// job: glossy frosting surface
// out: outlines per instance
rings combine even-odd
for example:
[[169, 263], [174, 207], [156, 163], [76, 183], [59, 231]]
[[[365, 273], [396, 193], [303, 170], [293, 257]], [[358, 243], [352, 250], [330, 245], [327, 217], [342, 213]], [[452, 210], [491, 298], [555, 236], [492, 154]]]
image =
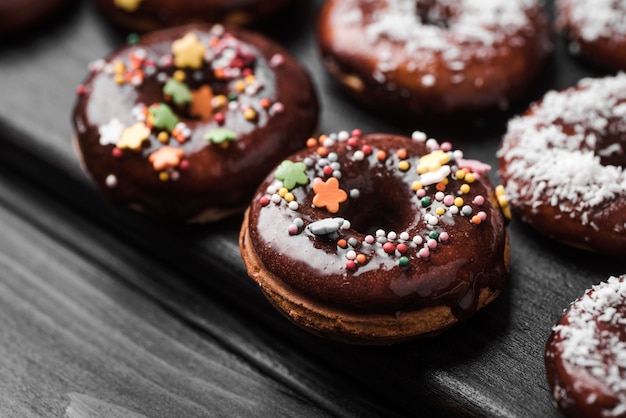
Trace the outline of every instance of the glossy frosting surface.
[[298, 149], [317, 124], [317, 100], [308, 76], [299, 64], [276, 44], [256, 34], [239, 30], [226, 32], [221, 25], [181, 27], [154, 33], [143, 38], [138, 44], [125, 46], [107, 58], [92, 62], [90, 75], [80, 89], [73, 115], [78, 145], [86, 168], [106, 196], [116, 203], [140, 207], [158, 217], [173, 220], [187, 220], [207, 209], [225, 209], [245, 205], [262, 176], [282, 157]]
[[504, 258], [506, 234], [503, 216], [486, 173], [489, 167], [476, 161], [464, 159], [461, 152], [453, 150], [448, 142], [441, 145], [419, 133], [414, 134], [415, 139], [385, 134], [373, 134], [361, 136], [359, 132], [341, 133], [309, 140], [308, 148], [291, 156], [272, 172], [260, 186], [251, 204], [248, 227], [252, 243], [265, 268], [295, 289], [322, 303], [358, 312], [392, 313], [432, 306], [450, 306], [456, 316], [463, 317], [474, 312], [480, 289], [487, 287], [499, 291], [505, 286], [507, 273]]

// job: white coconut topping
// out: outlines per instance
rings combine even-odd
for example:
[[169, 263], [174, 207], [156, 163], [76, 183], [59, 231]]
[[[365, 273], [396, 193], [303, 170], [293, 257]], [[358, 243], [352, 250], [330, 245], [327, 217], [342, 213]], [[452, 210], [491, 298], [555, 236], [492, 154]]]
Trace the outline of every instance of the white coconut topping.
[[[626, 329], [626, 279], [622, 277], [610, 277], [608, 281], [592, 287], [579, 299], [573, 302], [567, 314], [568, 325], [556, 325], [552, 330], [556, 335], [561, 354], [561, 359], [573, 366], [586, 368], [591, 375], [615, 396], [618, 402], [612, 409], [603, 411], [602, 416], [611, 417], [620, 416], [626, 412], [626, 342], [623, 338], [623, 334]], [[592, 404], [597, 397], [588, 397], [585, 402]], [[556, 389], [563, 395], [560, 387]], [[618, 335], [621, 330], [622, 336]]]
[[[487, 59], [496, 53], [494, 45], [513, 35], [523, 33], [528, 30], [531, 24], [527, 15], [528, 11], [539, 7], [539, 0], [439, 0], [428, 9], [426, 23], [418, 13], [418, 0], [350, 0], [341, 5], [343, 11], [337, 15], [345, 16], [339, 24], [348, 26], [366, 25], [365, 33], [367, 42], [373, 45], [384, 39], [403, 44], [406, 57], [415, 57], [415, 69], [426, 69], [429, 62], [442, 58], [449, 68], [454, 69], [471, 54]], [[376, 10], [368, 17], [360, 7], [371, 1], [376, 1]], [[388, 69], [394, 66], [394, 60], [398, 58], [390, 53], [390, 63], [382, 63]], [[432, 23], [445, 21], [445, 28]], [[523, 38], [519, 37], [516, 41], [523, 42]]]
[[626, 141], [626, 121], [621, 114], [626, 98], [626, 74], [600, 79], [585, 79], [579, 82], [578, 87], [559, 92], [552, 91], [546, 94], [542, 102], [532, 107], [530, 114], [512, 119], [497, 155], [507, 163], [503, 175], [506, 179], [507, 197], [513, 206], [524, 207], [532, 205], [535, 210], [546, 204], [557, 207], [564, 212], [578, 211], [584, 225], [591, 217], [592, 209], [617, 197], [626, 197], [626, 176], [621, 166], [603, 165], [599, 156], [622, 155], [622, 146], [613, 144], [601, 149], [598, 139], [610, 134], [619, 136], [622, 141]]
[[626, 37], [626, 1], [604, 0], [560, 0], [556, 2], [559, 13], [559, 24], [562, 26], [577, 27], [582, 39], [589, 42], [597, 40], [601, 38]]

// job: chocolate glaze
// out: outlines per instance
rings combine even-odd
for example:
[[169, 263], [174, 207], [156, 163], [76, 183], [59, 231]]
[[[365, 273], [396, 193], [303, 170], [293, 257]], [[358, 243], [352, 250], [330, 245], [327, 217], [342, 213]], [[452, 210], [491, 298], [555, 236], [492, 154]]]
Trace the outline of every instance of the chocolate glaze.
[[[506, 231], [500, 208], [494, 201], [494, 192], [486, 173], [470, 185], [472, 190], [462, 196], [474, 216], [479, 210], [487, 213], [486, 221], [477, 225], [470, 222], [471, 216], [453, 215], [449, 212], [439, 218], [439, 225], [429, 225], [426, 218], [444, 203], [435, 199], [435, 184], [425, 187], [426, 194], [433, 202], [425, 208], [411, 186], [421, 176], [415, 171], [419, 157], [430, 153], [424, 142], [388, 134], [370, 134], [358, 139], [358, 146], [351, 140], [338, 140], [324, 148], [337, 155], [336, 166], [340, 172], [339, 187], [350, 195], [335, 214], [325, 208], [313, 206], [313, 180], [317, 175], [325, 181], [330, 178], [318, 164], [306, 169], [308, 184], [295, 186], [291, 191], [298, 203], [298, 210], [289, 209], [284, 199], [280, 203], [266, 202], [268, 186], [275, 184], [275, 169], [260, 185], [250, 207], [248, 228], [251, 242], [265, 269], [308, 297], [323, 304], [354, 312], [396, 314], [400, 312], [435, 306], [449, 306], [457, 317], [464, 318], [475, 311], [480, 289], [502, 290], [506, 281], [505, 251]], [[316, 235], [309, 225], [321, 219], [340, 217], [351, 222], [350, 228], [325, 235]], [[427, 237], [431, 231], [449, 233], [449, 239], [439, 243], [427, 258], [419, 258], [418, 252], [425, 244], [414, 244], [414, 236]], [[392, 230], [398, 235], [385, 240], [394, 244], [395, 252], [386, 253], [382, 243], [367, 244], [366, 235], [376, 235], [377, 229], [384, 229], [386, 238]], [[290, 156], [288, 161], [299, 162], [320, 161], [314, 146]], [[458, 191], [463, 181], [451, 176], [444, 194], [462, 195]], [[347, 255], [350, 250], [366, 256], [367, 260], [357, 264], [355, 268], [348, 267]], [[410, 167], [406, 172], [399, 169], [398, 150], [406, 150]], [[371, 146], [372, 154], [359, 161], [354, 153], [364, 146]], [[298, 217], [304, 222], [293, 236], [287, 231]], [[483, 205], [471, 203], [477, 194], [485, 197]], [[387, 153], [383, 162], [377, 158], [379, 150]], [[401, 243], [408, 248], [402, 255], [399, 251]], [[338, 242], [341, 238], [348, 242], [344, 249]], [[400, 266], [402, 256], [406, 257], [406, 266]], [[404, 231], [409, 237], [400, 238]]]
[[223, 23], [244, 26], [265, 19], [273, 15], [288, 4], [292, 0], [186, 0], [182, 1], [168, 0], [139, 0], [136, 9], [126, 10], [116, 5], [113, 0], [95, 0], [95, 4], [99, 11], [116, 25], [126, 30], [132, 31], [145, 32], [186, 24], [207, 22], [214, 23]]
[[[380, 25], [374, 29], [371, 22], [386, 12], [383, 8], [385, 0], [329, 0], [323, 8], [318, 21], [318, 38], [321, 54], [328, 70], [352, 96], [368, 106], [400, 115], [455, 113], [471, 112], [475, 114], [490, 109], [506, 107], [510, 101], [521, 98], [544, 65], [552, 50], [549, 23], [538, 1], [533, 7], [520, 8], [519, 15], [527, 15], [528, 26], [502, 25], [510, 31], [505, 33], [478, 22], [476, 28], [486, 29], [494, 39], [493, 44], [484, 45], [479, 39], [458, 41], [459, 31], [455, 23], [464, 12], [462, 2], [418, 1], [415, 12], [424, 27], [444, 28], [435, 39], [415, 39], [408, 35], [403, 39], [391, 39], [383, 28], [383, 34], [373, 38], [372, 34], [380, 30]], [[446, 42], [460, 51], [453, 57], [443, 57], [452, 47], [446, 47], [434, 52], [427, 47], [438, 42]], [[400, 30], [391, 23], [389, 31], [408, 34], [416, 25]], [[409, 51], [407, 45], [415, 46], [414, 51]]]
[[[540, 232], [569, 245], [591, 251], [615, 255], [626, 255], [626, 221], [624, 179], [623, 169], [626, 165], [626, 123], [617, 109], [626, 107], [626, 76], [614, 78], [584, 80], [577, 86], [558, 92], [549, 92], [549, 105], [545, 99], [534, 104], [522, 116], [511, 121], [499, 151], [499, 176], [506, 188], [511, 206], [522, 218]], [[553, 150], [560, 152], [560, 159], [539, 160], [533, 155], [546, 155]], [[611, 166], [621, 172], [608, 180], [602, 173], [605, 168], [609, 170]], [[591, 167], [582, 154], [586, 152], [594, 154], [599, 161]], [[580, 178], [573, 179], [575, 175], [564, 175], [567, 166], [580, 173]], [[546, 138], [540, 145], [528, 143], [528, 138]], [[584, 93], [590, 96], [584, 103], [578, 100]], [[537, 170], [553, 175], [533, 175]], [[570, 137], [561, 144], [560, 134]], [[580, 189], [591, 190], [598, 188], [597, 194]], [[581, 140], [577, 138], [593, 138], [593, 141]], [[541, 193], [537, 193], [538, 188], [546, 186]], [[605, 84], [603, 92], [598, 89]]]
[[626, 417], [626, 367], [623, 360], [626, 353], [626, 291], [625, 276], [610, 278], [608, 283], [602, 283], [586, 291], [584, 296], [575, 300], [554, 328], [546, 344], [545, 359], [547, 378], [557, 405], [567, 417]]
[[[234, 36], [234, 48], [244, 48], [244, 58], [262, 87], [257, 94], [238, 94], [237, 110], [227, 110], [227, 104], [219, 110], [227, 116], [222, 124], [214, 118], [202, 119], [190, 115], [186, 107], [168, 103], [175, 113], [191, 130], [191, 137], [181, 145], [171, 138], [167, 145], [183, 149], [189, 168], [176, 167], [179, 179], [162, 181], [148, 159], [149, 153], [164, 146], [155, 137], [158, 130], [154, 130], [149, 141], [144, 141], [142, 151], [124, 150], [121, 157], [113, 157], [115, 144], [101, 145], [99, 129], [116, 117], [127, 128], [135, 123], [134, 109], [138, 105], [148, 106], [164, 101], [162, 73], [170, 77], [178, 68], [170, 62], [172, 41], [194, 32], [205, 44], [217, 36], [212, 31], [221, 27], [196, 25], [165, 30], [145, 36], [139, 44], [125, 46], [97, 64], [86, 80], [78, 97], [73, 114], [79, 151], [82, 155], [86, 169], [109, 200], [120, 205], [137, 206], [159, 219], [187, 222], [207, 210], [226, 212], [244, 208], [260, 179], [284, 156], [300, 148], [317, 124], [318, 102], [309, 77], [297, 61], [278, 45], [260, 35], [245, 31], [232, 29], [220, 38]], [[128, 64], [130, 53], [145, 50], [148, 61], [153, 61], [158, 65], [153, 74], [147, 74], [138, 88], [129, 83], [118, 85], [108, 69], [118, 59]], [[209, 62], [204, 62], [200, 70], [184, 69], [190, 90], [209, 84], [216, 95], [233, 92], [233, 83], [240, 79], [216, 80]], [[225, 147], [206, 141], [203, 136], [215, 128], [226, 128], [235, 132], [238, 138]], [[255, 120], [246, 120], [240, 107], [248, 105], [256, 110]], [[263, 98], [284, 108], [281, 112], [272, 107], [264, 108], [259, 104]], [[111, 188], [105, 181], [111, 173], [117, 178], [117, 184]]]

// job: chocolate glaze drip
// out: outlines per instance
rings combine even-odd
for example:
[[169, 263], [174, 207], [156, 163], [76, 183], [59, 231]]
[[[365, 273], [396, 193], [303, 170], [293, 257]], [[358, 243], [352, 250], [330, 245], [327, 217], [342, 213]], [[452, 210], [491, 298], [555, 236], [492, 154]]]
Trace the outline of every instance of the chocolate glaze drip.
[[[350, 141], [338, 141], [326, 150], [336, 154], [340, 174], [339, 187], [350, 195], [335, 214], [313, 205], [315, 176], [328, 179], [318, 165], [309, 165], [306, 172], [309, 182], [291, 190], [298, 204], [298, 210], [289, 209], [286, 203], [266, 202], [267, 191], [276, 181], [273, 171], [261, 184], [250, 206], [249, 234], [255, 250], [266, 269], [286, 283], [309, 297], [322, 303], [356, 312], [391, 313], [433, 306], [449, 306], [457, 317], [464, 318], [475, 311], [480, 289], [502, 290], [506, 281], [505, 251], [506, 231], [500, 208], [494, 201], [494, 192], [486, 174], [471, 184], [471, 191], [461, 196], [474, 213], [484, 211], [487, 215], [485, 221], [477, 225], [470, 221], [471, 216], [447, 214], [440, 216], [438, 225], [430, 225], [427, 220], [442, 203], [435, 198], [435, 184], [425, 187], [426, 195], [433, 202], [425, 207], [412, 189], [412, 183], [421, 177], [416, 171], [419, 157], [430, 153], [424, 143], [409, 138], [385, 134], [364, 135], [354, 147]], [[338, 228], [336, 233], [316, 234], [307, 226], [322, 219], [338, 217], [350, 221], [350, 229]], [[417, 253], [425, 244], [416, 245], [412, 240], [414, 236], [427, 237], [432, 232], [449, 234], [449, 238], [432, 249], [428, 258], [420, 258]], [[397, 236], [386, 240], [394, 245], [395, 251], [387, 253], [381, 243], [367, 244], [366, 235], [375, 235], [378, 229], [384, 229], [386, 236], [393, 230]], [[308, 148], [289, 157], [292, 162], [315, 162], [320, 158], [315, 148]], [[451, 176], [444, 193], [460, 197], [459, 187], [465, 182]], [[365, 255], [367, 260], [353, 268], [347, 267], [348, 251]], [[399, 170], [398, 150], [405, 150], [411, 166], [407, 171]], [[371, 147], [373, 153], [362, 160], [355, 159], [355, 152], [364, 145]], [[297, 217], [304, 222], [293, 236], [287, 231]], [[486, 199], [482, 205], [471, 203], [478, 194]], [[384, 151], [387, 157], [382, 161], [377, 158], [377, 151]], [[397, 250], [403, 242], [408, 249], [402, 254]], [[349, 244], [344, 248], [337, 244], [342, 238]], [[406, 240], [398, 237], [404, 232], [409, 233]], [[406, 257], [406, 265], [402, 265], [401, 257]]]

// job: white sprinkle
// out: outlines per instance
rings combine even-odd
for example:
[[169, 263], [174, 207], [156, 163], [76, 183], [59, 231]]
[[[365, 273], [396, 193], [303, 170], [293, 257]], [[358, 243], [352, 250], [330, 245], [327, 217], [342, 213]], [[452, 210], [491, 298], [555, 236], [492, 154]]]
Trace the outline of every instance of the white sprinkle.
[[105, 178], [105, 183], [107, 187], [112, 188], [116, 187], [118, 183], [116, 175], [110, 174]]

